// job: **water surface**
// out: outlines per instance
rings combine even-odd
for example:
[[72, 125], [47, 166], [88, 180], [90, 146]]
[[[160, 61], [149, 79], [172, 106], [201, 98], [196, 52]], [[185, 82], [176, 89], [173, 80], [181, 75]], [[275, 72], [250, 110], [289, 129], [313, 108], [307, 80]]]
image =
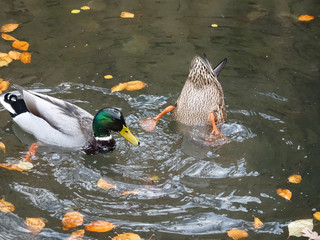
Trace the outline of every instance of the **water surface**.
[[[0, 239], [34, 239], [23, 225], [25, 217], [41, 217], [47, 221], [46, 226], [36, 238], [40, 239], [66, 239], [72, 231], [61, 230], [61, 220], [65, 213], [72, 210], [79, 210], [84, 216], [84, 224], [101, 219], [120, 226], [107, 233], [86, 233], [84, 239], [104, 239], [117, 233], [134, 232], [146, 240], [154, 233], [153, 239], [227, 239], [226, 230], [236, 228], [248, 231], [251, 239], [287, 239], [287, 225], [290, 221], [312, 217], [313, 211], [320, 211], [319, 115], [319, 33], [320, 27], [317, 15], [320, 9], [317, 1], [226, 1], [110, 1], [94, 0], [90, 2], [46, 0], [13, 1], [3, 0], [1, 4], [0, 16], [1, 24], [16, 22], [22, 24], [12, 35], [31, 44], [32, 64], [15, 62], [0, 69], [0, 77], [20, 85], [72, 102], [94, 114], [102, 107], [114, 106], [122, 109], [132, 132], [142, 141], [140, 147], [131, 146], [115, 133], [117, 149], [109, 154], [92, 156], [43, 147], [37, 152], [33, 170], [23, 173], [0, 169], [0, 194], [17, 207], [14, 213], [0, 213]], [[228, 57], [228, 63], [219, 78], [224, 91], [229, 120], [219, 128], [233, 141], [219, 148], [213, 148], [189, 137], [169, 115], [160, 120], [155, 132], [146, 132], [139, 127], [138, 120], [154, 116], [167, 106], [175, 102], [188, 74], [189, 65], [194, 55], [206, 53], [213, 65]], [[0, 108], [0, 140], [7, 145], [7, 154], [0, 154], [0, 162], [20, 161], [33, 140], [23, 135], [4, 109]], [[111, 93], [110, 88], [118, 83], [138, 79], [147, 83], [148, 87], [136, 92]], [[95, 186], [100, 177], [117, 185], [117, 189], [103, 190]], [[294, 193], [291, 202], [279, 197], [276, 188], [288, 188]], [[302, 174], [303, 181], [297, 185], [289, 184], [286, 178], [292, 174]], [[296, 21], [300, 14], [316, 15], [316, 20], [306, 23]], [[265, 223], [261, 229], [255, 230], [252, 225], [254, 214]], [[88, 4], [92, 10], [73, 15], [69, 11]], [[119, 19], [121, 10], [135, 13], [135, 19]], [[10, 44], [2, 39], [0, 43], [0, 52], [12, 50]], [[137, 194], [121, 195], [127, 190], [138, 190]], [[109, 81], [102, 77], [109, 73], [115, 77]], [[320, 232], [320, 225], [315, 222], [315, 230]], [[188, 132], [197, 137], [197, 129]], [[210, 24], [219, 24], [213, 29]]]

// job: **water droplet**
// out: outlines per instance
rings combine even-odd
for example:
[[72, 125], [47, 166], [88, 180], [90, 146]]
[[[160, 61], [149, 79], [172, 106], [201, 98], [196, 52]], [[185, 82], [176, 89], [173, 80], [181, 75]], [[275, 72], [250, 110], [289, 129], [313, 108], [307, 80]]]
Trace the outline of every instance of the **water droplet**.
[[56, 153], [54, 153], [51, 157], [52, 160], [57, 160], [61, 159], [60, 155]]

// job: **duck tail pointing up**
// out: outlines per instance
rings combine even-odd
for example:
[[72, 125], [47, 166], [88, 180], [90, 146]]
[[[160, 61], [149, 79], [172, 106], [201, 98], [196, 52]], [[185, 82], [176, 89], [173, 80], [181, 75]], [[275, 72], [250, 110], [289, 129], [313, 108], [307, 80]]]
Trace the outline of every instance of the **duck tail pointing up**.
[[227, 62], [227, 59], [226, 58], [219, 63], [213, 70], [212, 67], [205, 53], [203, 53], [203, 59], [206, 64], [211, 70], [214, 73], [215, 77], [218, 77], [222, 69], [223, 69]]
[[220, 62], [213, 70], [214, 73], [216, 77], [218, 77], [222, 69], [223, 69], [227, 62], [227, 58], [226, 58]]

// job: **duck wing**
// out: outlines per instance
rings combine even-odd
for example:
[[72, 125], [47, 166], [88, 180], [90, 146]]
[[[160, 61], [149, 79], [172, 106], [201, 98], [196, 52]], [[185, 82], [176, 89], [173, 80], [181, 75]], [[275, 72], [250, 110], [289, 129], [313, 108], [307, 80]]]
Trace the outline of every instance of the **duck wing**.
[[93, 136], [92, 126], [92, 121], [93, 117], [91, 114], [79, 107], [66, 101], [42, 94], [27, 90], [20, 86], [14, 85], [13, 87], [17, 89], [20, 93], [25, 102], [28, 109], [32, 114], [44, 120], [53, 128], [59, 131], [64, 134], [71, 136], [79, 136], [79, 135], [91, 137]]

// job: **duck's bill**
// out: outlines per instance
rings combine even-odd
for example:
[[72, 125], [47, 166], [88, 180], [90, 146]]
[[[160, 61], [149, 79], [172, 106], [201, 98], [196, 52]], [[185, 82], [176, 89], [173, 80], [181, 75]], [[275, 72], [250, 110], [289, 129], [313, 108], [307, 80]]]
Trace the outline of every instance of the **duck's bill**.
[[136, 146], [140, 145], [140, 141], [131, 133], [128, 127], [124, 126], [123, 126], [122, 130], [118, 132], [127, 140], [127, 141]]

